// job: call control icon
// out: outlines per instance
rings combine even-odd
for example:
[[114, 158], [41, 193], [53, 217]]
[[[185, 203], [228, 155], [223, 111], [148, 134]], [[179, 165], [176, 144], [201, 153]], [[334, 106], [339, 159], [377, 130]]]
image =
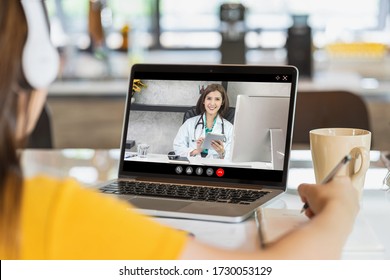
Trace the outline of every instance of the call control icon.
[[212, 168], [208, 168], [206, 169], [206, 173], [208, 176], [212, 176], [214, 172]]
[[186, 174], [190, 175], [190, 173], [191, 175], [193, 171], [192, 167], [187, 167], [186, 170]]
[[183, 171], [183, 167], [181, 166], [177, 166], [175, 169], [175, 170], [177, 174], [181, 174]]
[[220, 168], [218, 168], [216, 172], [216, 174], [218, 177], [222, 177], [224, 174], [224, 169]]
[[198, 167], [198, 169], [197, 167], [195, 171], [197, 175], [202, 175], [203, 171], [204, 170], [200, 167]]

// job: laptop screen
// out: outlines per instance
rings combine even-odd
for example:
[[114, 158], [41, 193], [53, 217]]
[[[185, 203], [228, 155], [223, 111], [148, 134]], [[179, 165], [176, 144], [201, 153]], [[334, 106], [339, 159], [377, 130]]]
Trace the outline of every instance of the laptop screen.
[[264, 184], [284, 188], [286, 184], [289, 156], [291, 145], [297, 76], [295, 67], [283, 66], [271, 67], [261, 66], [207, 65], [161, 65], [139, 64], [133, 66], [131, 72], [123, 132], [120, 171], [120, 176], [129, 176], [167, 178], [195, 181], [253, 184]]

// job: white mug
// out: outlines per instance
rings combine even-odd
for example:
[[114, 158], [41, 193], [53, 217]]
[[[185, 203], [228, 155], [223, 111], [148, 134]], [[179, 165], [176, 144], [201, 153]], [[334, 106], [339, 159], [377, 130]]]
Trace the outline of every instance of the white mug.
[[316, 181], [319, 184], [337, 164], [345, 155], [350, 154], [352, 158], [351, 162], [340, 170], [339, 175], [346, 175], [351, 177], [353, 186], [358, 190], [360, 199], [361, 198], [364, 186], [365, 175], [370, 163], [369, 154], [371, 142], [371, 132], [363, 129], [343, 128], [323, 128], [310, 131], [310, 145]]

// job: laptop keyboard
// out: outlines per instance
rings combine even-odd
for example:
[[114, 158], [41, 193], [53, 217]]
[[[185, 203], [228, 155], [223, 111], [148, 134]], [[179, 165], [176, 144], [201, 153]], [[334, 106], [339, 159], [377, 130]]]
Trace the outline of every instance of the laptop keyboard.
[[269, 193], [268, 191], [246, 190], [235, 189], [227, 188], [185, 185], [165, 184], [130, 181], [131, 182], [119, 181], [100, 188], [100, 192], [121, 195], [133, 195], [154, 197], [170, 198], [197, 201], [202, 201], [226, 203], [241, 204], [249, 204]]

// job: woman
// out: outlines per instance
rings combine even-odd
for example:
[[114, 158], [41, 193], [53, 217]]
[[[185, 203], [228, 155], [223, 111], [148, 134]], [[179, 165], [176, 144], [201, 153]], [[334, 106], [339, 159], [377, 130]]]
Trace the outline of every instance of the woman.
[[[25, 76], [21, 61], [28, 28], [20, 0], [0, 0], [0, 51], [2, 58], [0, 65], [0, 172], [0, 259], [195, 259], [307, 259], [338, 258], [345, 242], [352, 228], [358, 209], [357, 193], [347, 177], [335, 179], [326, 185], [300, 185], [299, 192], [303, 201], [311, 205], [305, 212], [310, 217], [315, 217], [312, 221], [279, 240], [267, 249], [247, 253], [217, 249], [200, 243], [184, 233], [159, 224], [129, 208], [128, 204], [81, 187], [73, 180], [58, 180], [44, 175], [34, 178], [24, 179], [21, 169], [18, 148], [22, 147], [23, 140], [33, 128], [45, 102], [46, 90], [33, 88]], [[29, 1], [42, 4], [42, 1]]]
[[[197, 103], [196, 108], [197, 116], [187, 119], [183, 125], [180, 128], [174, 140], [173, 146], [175, 153], [181, 156], [190, 157], [199, 156], [211, 158], [228, 159], [230, 158], [233, 126], [229, 121], [223, 118], [223, 117], [229, 108], [229, 101], [225, 90], [221, 84], [210, 84], [202, 91]], [[206, 136], [210, 132], [225, 135], [224, 140], [213, 140], [211, 143], [211, 149], [206, 149], [202, 147]]]

